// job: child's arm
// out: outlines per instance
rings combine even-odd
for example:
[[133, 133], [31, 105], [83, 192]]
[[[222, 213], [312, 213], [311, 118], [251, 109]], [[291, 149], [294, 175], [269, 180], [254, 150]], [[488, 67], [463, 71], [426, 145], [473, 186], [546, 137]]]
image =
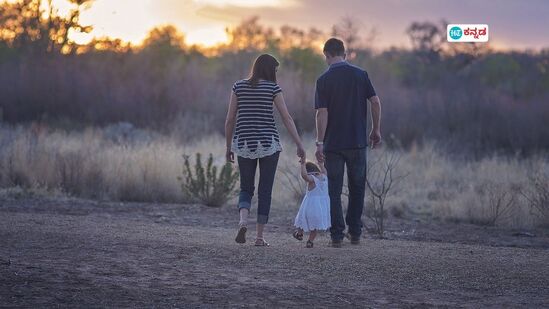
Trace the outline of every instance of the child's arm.
[[305, 166], [305, 162], [302, 162], [301, 165], [301, 176], [306, 182], [310, 183], [314, 183], [314, 178], [313, 180], [312, 176], [308, 175]]
[[324, 163], [317, 162], [318, 166], [320, 167], [321, 173], [325, 175], [326, 176], [327, 176], [327, 172], [325, 167], [324, 164]]

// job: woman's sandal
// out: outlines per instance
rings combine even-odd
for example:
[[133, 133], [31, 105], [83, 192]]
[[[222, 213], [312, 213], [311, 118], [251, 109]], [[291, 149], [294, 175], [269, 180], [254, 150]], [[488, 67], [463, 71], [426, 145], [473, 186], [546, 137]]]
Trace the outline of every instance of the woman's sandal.
[[311, 240], [307, 240], [306, 247], [307, 248], [313, 248], [313, 242]]
[[303, 237], [304, 233], [297, 229], [292, 233], [294, 234], [292, 234], [294, 238], [300, 241], [304, 240], [303, 239]]
[[242, 244], [246, 242], [246, 237], [245, 237], [247, 230], [247, 229], [246, 225], [240, 225], [237, 235], [235, 239], [236, 242]]
[[262, 246], [266, 247], [270, 246], [270, 244], [266, 242], [263, 238], [256, 238], [255, 245], [255, 246], [262, 247]]

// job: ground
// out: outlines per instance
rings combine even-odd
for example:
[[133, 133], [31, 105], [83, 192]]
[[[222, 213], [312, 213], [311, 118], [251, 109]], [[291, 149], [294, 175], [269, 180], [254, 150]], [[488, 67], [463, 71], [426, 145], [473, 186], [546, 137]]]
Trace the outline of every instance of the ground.
[[[317, 240], [313, 249], [304, 248], [305, 243], [291, 239], [291, 212], [274, 210], [266, 237], [271, 244], [268, 248], [253, 247], [250, 241], [243, 245], [234, 243], [238, 213], [229, 207], [217, 209], [198, 205], [171, 205], [98, 202], [74, 199], [49, 200], [35, 199], [1, 199], [0, 205], [0, 307], [95, 307], [198, 308], [251, 307], [267, 308], [286, 307], [302, 308], [371, 307], [549, 307], [549, 238], [544, 231], [534, 231], [536, 236], [516, 231], [477, 227], [468, 225], [393, 219], [387, 239], [378, 239], [366, 233], [360, 245], [356, 246], [345, 243], [340, 249], [327, 247], [328, 238], [324, 234]], [[253, 236], [253, 227], [248, 235]]]

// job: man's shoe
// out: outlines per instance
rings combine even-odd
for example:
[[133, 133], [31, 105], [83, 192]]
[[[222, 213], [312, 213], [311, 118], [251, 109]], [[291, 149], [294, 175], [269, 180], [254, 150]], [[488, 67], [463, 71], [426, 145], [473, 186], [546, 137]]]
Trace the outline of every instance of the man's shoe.
[[354, 245], [359, 245], [360, 243], [360, 237], [351, 236], [350, 239], [350, 243]]
[[340, 240], [331, 240], [329, 244], [330, 247], [337, 248], [341, 248], [342, 246], [342, 241]]
[[350, 240], [351, 244], [356, 245], [360, 244], [360, 236], [354, 236], [349, 233], [346, 233], [345, 236], [347, 238]]

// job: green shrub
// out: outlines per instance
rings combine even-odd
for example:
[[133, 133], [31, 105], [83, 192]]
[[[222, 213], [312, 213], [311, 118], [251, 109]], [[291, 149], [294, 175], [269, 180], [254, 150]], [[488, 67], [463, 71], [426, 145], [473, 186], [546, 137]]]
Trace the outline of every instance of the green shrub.
[[200, 153], [196, 153], [196, 161], [193, 172], [190, 164], [188, 155], [183, 155], [184, 161], [183, 172], [183, 176], [178, 178], [181, 183], [182, 192], [191, 199], [211, 207], [219, 207], [225, 204], [236, 191], [236, 185], [238, 181], [239, 175], [230, 163], [223, 164], [218, 174], [218, 167], [213, 164], [213, 155], [210, 153], [205, 167], [203, 166]]

